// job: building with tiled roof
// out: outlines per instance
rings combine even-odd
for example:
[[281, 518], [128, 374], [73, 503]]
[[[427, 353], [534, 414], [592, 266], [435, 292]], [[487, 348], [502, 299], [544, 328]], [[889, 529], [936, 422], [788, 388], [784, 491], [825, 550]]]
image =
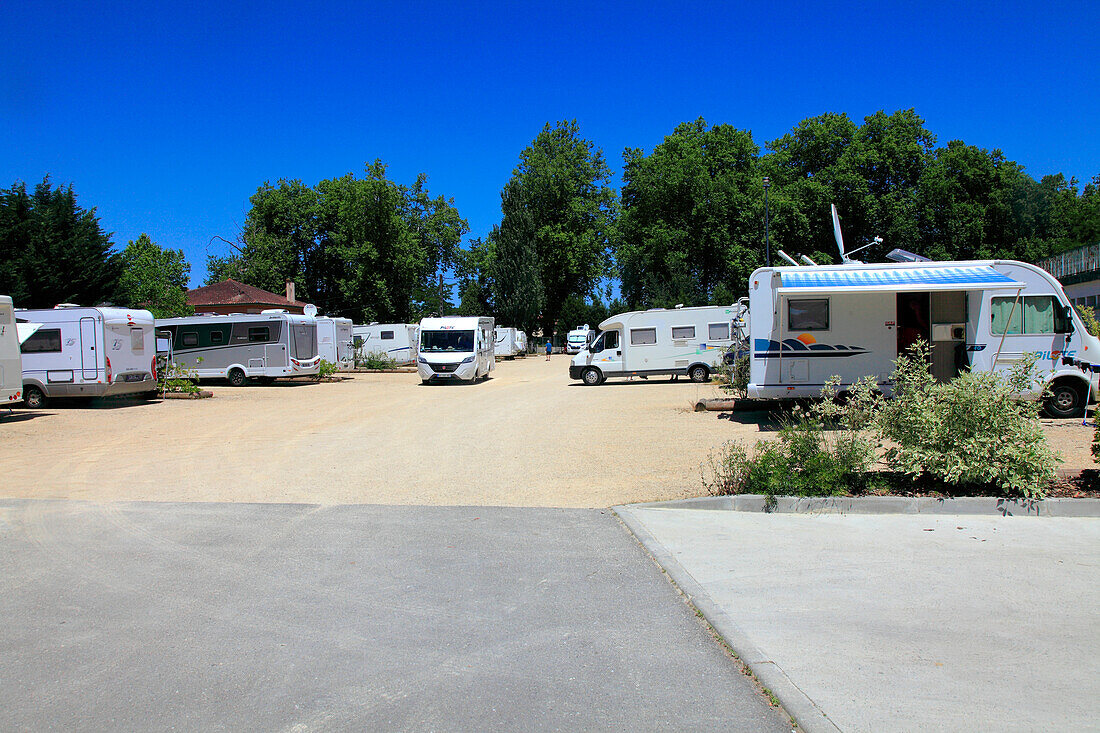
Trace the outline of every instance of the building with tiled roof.
[[190, 290], [186, 292], [187, 303], [195, 308], [197, 314], [259, 313], [264, 310], [273, 309], [284, 309], [291, 313], [302, 314], [305, 303], [294, 300], [294, 282], [288, 282], [286, 296], [274, 293], [230, 279]]

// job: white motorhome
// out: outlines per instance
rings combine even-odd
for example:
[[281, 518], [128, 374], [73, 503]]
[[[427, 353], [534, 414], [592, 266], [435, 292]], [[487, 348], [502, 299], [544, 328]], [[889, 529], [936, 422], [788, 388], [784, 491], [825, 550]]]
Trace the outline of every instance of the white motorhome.
[[342, 370], [351, 369], [354, 365], [352, 321], [346, 318], [321, 316], [315, 318], [317, 326], [318, 354], [321, 359], [333, 364]]
[[896, 358], [920, 338], [931, 345], [932, 373], [937, 380], [947, 381], [964, 369], [1005, 372], [1028, 354], [1036, 355], [1042, 387], [1051, 391], [1044, 404], [1048, 413], [1059, 417], [1080, 416], [1099, 391], [1092, 365], [1100, 365], [1100, 341], [1088, 334], [1057, 281], [1037, 266], [1015, 261], [992, 260], [951, 262], [913, 262], [760, 268], [749, 277], [749, 323], [751, 354], [748, 393], [749, 398], [817, 397], [826, 379], [839, 375], [842, 389], [865, 375], [874, 377], [887, 395]]
[[95, 397], [142, 393], [152, 396], [157, 393], [153, 315], [148, 311], [106, 307], [87, 307], [61, 305], [51, 309], [15, 310], [16, 322], [40, 325], [21, 345], [23, 396], [26, 406], [34, 408], [43, 406], [47, 399], [58, 397]]
[[528, 343], [527, 334], [522, 330], [517, 330], [517, 337], [516, 335], [517, 342], [518, 354], [519, 356], [526, 357], [528, 353]]
[[520, 350], [518, 335], [517, 329], [509, 327], [498, 327], [494, 329], [495, 335], [495, 346], [494, 353], [496, 357], [502, 357], [506, 359], [514, 359]]
[[224, 378], [233, 386], [243, 386], [252, 378], [267, 382], [275, 378], [315, 375], [319, 372], [317, 325], [314, 317], [271, 310], [255, 314], [204, 315], [156, 320], [157, 332], [167, 332], [171, 337], [171, 349], [174, 363], [196, 375], [199, 379]]
[[16, 322], [12, 297], [0, 295], [0, 406], [10, 406], [23, 400], [23, 391], [22, 363], [20, 349], [20, 337]]
[[600, 334], [588, 347], [574, 357], [569, 368], [570, 377], [597, 386], [609, 377], [665, 375], [687, 375], [695, 382], [706, 382], [721, 363], [727, 349], [737, 341], [739, 325], [743, 316], [743, 305], [727, 305], [636, 311], [615, 315], [599, 324]]
[[419, 324], [395, 323], [372, 323], [368, 325], [357, 325], [353, 327], [353, 335], [357, 357], [361, 359], [370, 354], [382, 354], [403, 365], [416, 362], [419, 333]]
[[571, 354], [578, 354], [584, 350], [596, 335], [596, 332], [590, 328], [589, 324], [585, 324], [567, 333], [566, 342], [566, 353]]
[[420, 340], [417, 364], [420, 377], [425, 384], [435, 380], [444, 381], [461, 380], [471, 382], [488, 375], [495, 367], [494, 319], [490, 317], [442, 317], [438, 318], [424, 318], [420, 324]]

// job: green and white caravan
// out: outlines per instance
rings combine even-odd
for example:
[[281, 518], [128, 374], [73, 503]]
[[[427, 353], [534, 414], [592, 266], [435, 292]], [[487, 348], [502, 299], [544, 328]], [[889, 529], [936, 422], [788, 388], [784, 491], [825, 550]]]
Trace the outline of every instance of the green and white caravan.
[[745, 303], [724, 306], [683, 307], [627, 312], [610, 317], [599, 324], [599, 335], [574, 357], [569, 368], [570, 377], [589, 385], [598, 385], [610, 377], [648, 376], [657, 375], [689, 376], [694, 382], [706, 382], [722, 363], [725, 353], [743, 339]]
[[817, 397], [828, 378], [839, 375], [841, 390], [865, 375], [874, 377], [886, 395], [892, 390], [889, 380], [896, 358], [919, 339], [931, 344], [931, 371], [937, 380], [948, 381], [965, 369], [1005, 372], [1030, 354], [1037, 358], [1039, 384], [1030, 397], [1044, 396], [1045, 411], [1057, 417], [1080, 416], [1098, 395], [1100, 340], [1088, 334], [1057, 280], [1044, 270], [1027, 263], [1003, 260], [946, 262], [918, 261], [865, 264], [852, 261], [839, 265], [759, 268], [749, 278], [750, 398], [770, 399]]

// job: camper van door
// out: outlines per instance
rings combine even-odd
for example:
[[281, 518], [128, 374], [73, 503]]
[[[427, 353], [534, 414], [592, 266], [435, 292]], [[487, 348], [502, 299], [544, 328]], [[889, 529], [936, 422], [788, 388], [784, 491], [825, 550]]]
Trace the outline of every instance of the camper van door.
[[599, 368], [604, 375], [616, 374], [622, 372], [624, 368], [623, 361], [623, 353], [620, 342], [620, 332], [616, 330], [610, 330], [602, 333], [591, 345], [592, 354], [589, 363]]

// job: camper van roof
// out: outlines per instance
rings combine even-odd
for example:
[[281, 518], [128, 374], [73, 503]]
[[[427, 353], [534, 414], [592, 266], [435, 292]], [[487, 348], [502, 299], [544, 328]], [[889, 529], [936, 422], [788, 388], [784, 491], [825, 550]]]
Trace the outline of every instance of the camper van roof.
[[477, 316], [469, 317], [454, 316], [450, 317], [427, 317], [421, 320], [420, 326], [422, 330], [431, 330], [447, 328], [477, 329], [483, 322], [493, 320], [488, 317], [481, 317]]
[[894, 291], [900, 289], [915, 291], [994, 289], [1018, 290], [1023, 284], [996, 270], [988, 263], [961, 263], [907, 263], [895, 265], [854, 265], [806, 267], [788, 267], [774, 268], [781, 278], [780, 292], [786, 294], [807, 294], [833, 292], [874, 291]]

